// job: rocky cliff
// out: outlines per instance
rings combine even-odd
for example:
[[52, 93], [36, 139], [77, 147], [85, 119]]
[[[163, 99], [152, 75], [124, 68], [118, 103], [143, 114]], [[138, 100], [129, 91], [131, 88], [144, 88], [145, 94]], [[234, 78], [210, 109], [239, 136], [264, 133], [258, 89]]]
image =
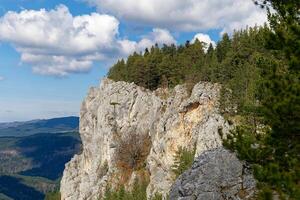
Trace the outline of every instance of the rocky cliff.
[[[102, 197], [107, 187], [114, 188], [125, 185], [129, 190], [135, 180], [148, 179], [147, 195], [150, 199], [156, 192], [167, 196], [175, 180], [172, 169], [174, 162], [174, 157], [179, 148], [195, 149], [195, 157], [199, 158], [209, 151], [222, 149], [222, 142], [219, 132], [226, 134], [229, 130], [229, 126], [218, 111], [220, 85], [202, 82], [197, 84], [190, 92], [184, 85], [180, 85], [171, 90], [161, 89], [151, 92], [132, 83], [116, 82], [104, 78], [99, 88], [91, 88], [88, 95], [82, 105], [80, 116], [80, 132], [83, 144], [83, 150], [81, 154], [74, 157], [66, 166], [61, 183], [61, 194], [63, 200], [73, 200], [98, 199]], [[233, 160], [237, 170], [233, 169], [232, 173], [241, 172], [242, 164], [235, 164], [239, 162], [233, 154], [228, 152], [221, 155], [228, 157], [229, 164]], [[174, 199], [185, 199], [184, 193], [182, 197], [178, 196], [179, 179], [172, 188]], [[216, 155], [209, 158], [219, 158], [221, 154]], [[242, 179], [237, 178], [237, 182], [242, 183]], [[233, 192], [236, 197], [239, 189]], [[210, 166], [219, 164], [215, 162]], [[209, 173], [215, 173], [210, 169]], [[212, 169], [220, 170], [216, 167]]]
[[246, 165], [237, 159], [236, 156], [223, 148], [210, 150], [205, 152], [195, 159], [193, 166], [181, 175], [172, 186], [170, 193], [170, 199], [179, 200], [179, 199], [190, 200], [204, 200], [237, 199], [250, 199], [254, 196], [256, 183], [252, 175]]

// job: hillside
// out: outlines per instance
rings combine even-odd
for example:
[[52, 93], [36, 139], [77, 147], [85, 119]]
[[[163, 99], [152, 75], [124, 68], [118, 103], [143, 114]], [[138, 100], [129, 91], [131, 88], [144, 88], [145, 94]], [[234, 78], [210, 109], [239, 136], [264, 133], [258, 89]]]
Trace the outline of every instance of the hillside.
[[[44, 199], [45, 193], [56, 190], [59, 185], [59, 181], [63, 171], [65, 163], [69, 161], [73, 156], [76, 153], [80, 151], [80, 139], [78, 133], [78, 117], [68, 117], [46, 120], [37, 120], [28, 122], [4, 124], [3, 123], [0, 129], [4, 135], [12, 134], [12, 136], [0, 137], [0, 193], [3, 197], [0, 198], [6, 199], [9, 197], [16, 200], [20, 199], [21, 200]], [[5, 130], [9, 130], [9, 133], [4, 133]], [[43, 133], [37, 133], [39, 129]], [[24, 134], [19, 131], [25, 130]], [[16, 135], [20, 136], [22, 137], [16, 137]]]
[[4, 136], [13, 137], [18, 137], [27, 136], [39, 133], [53, 133], [66, 132], [70, 132], [78, 130], [79, 118], [77, 117], [64, 117], [62, 118], [57, 118], [46, 120], [36, 120], [25, 122], [0, 123], [0, 137], [6, 137]]

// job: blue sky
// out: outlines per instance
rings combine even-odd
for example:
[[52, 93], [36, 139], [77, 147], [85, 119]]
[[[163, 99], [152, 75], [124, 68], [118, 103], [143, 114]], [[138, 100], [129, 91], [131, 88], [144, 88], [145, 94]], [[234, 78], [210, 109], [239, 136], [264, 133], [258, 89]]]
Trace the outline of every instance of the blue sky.
[[[110, 67], [118, 58], [125, 57], [133, 51], [141, 51], [146, 47], [155, 43], [174, 43], [181, 44], [196, 37], [205, 42], [217, 42], [222, 32], [230, 32], [248, 25], [261, 24], [266, 21], [265, 13], [255, 8], [251, 0], [247, 3], [243, 0], [224, 0], [223, 4], [215, 0], [201, 0], [197, 1], [187, 0], [183, 6], [180, 0], [153, 1], [145, 0], [136, 1], [130, 0], [5, 0], [0, 0], [0, 118], [0, 122], [17, 121], [73, 115], [78, 115], [81, 103], [90, 87], [99, 85], [99, 81], [104, 77]], [[239, 5], [240, 9], [234, 7]]]

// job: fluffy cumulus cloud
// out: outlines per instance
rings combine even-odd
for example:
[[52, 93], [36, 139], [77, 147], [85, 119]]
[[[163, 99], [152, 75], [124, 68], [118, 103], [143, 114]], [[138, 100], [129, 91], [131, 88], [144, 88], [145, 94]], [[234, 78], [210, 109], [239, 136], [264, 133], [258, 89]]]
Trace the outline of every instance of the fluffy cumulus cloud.
[[[169, 44], [177, 42], [168, 30], [179, 32], [184, 31], [191, 31], [200, 32], [211, 29], [218, 29], [231, 32], [234, 29], [239, 29], [246, 26], [259, 25], [266, 21], [266, 15], [263, 10], [256, 7], [251, 0], [247, 1], [241, 0], [163, 0], [141, 0], [137, 1], [133, 0], [84, 0], [98, 7], [99, 12], [87, 15], [73, 16], [65, 5], [61, 5], [51, 10], [23, 10], [19, 12], [10, 11], [0, 18], [0, 42], [10, 42], [21, 55], [21, 62], [32, 66], [33, 72], [46, 75], [63, 76], [73, 73], [88, 72], [95, 61], [111, 61], [121, 57], [125, 57], [129, 54], [135, 51], [140, 52], [156, 43], [161, 44]], [[154, 28], [151, 32], [141, 36], [139, 41], [134, 41], [120, 38], [119, 31], [119, 20], [124, 20], [143, 27], [148, 26], [161, 28]], [[208, 43], [214, 43], [207, 34], [197, 34], [194, 39], [198, 38], [201, 41]]]
[[261, 9], [254, 5], [253, 1], [249, 0], [199, 0], [138, 0], [140, 1], [132, 0], [84, 0], [91, 4], [97, 6], [98, 10], [103, 13], [110, 13], [117, 16], [121, 19], [123, 19], [144, 25], [146, 24], [155, 27], [160, 27], [177, 30], [186, 31], [200, 31], [212, 29], [221, 29], [225, 31], [231, 31], [234, 29], [239, 29], [248, 25], [260, 25], [267, 21], [266, 13]]
[[192, 40], [192, 42], [195, 42], [197, 38], [201, 43], [202, 41], [205, 45], [205, 50], [207, 50], [210, 44], [212, 44], [214, 48], [216, 45], [215, 41], [212, 40], [209, 35], [201, 33], [197, 33], [199, 34], [196, 34]]
[[63, 76], [73, 73], [87, 72], [90, 69], [94, 61], [106, 61], [121, 56], [125, 56], [129, 53], [146, 47], [155, 43], [169, 43], [175, 41], [168, 31], [160, 29], [154, 29], [152, 33], [143, 37], [140, 42], [118, 39], [119, 22], [115, 17], [104, 14], [92, 13], [89, 15], [73, 16], [65, 5], [61, 5], [52, 10], [24, 10], [19, 13], [15, 12], [9, 12], [0, 18], [0, 41], [9, 42], [13, 44], [16, 49], [21, 55], [21, 62], [31, 65], [35, 73], [48, 75]]
[[114, 36], [118, 33], [118, 27], [119, 23], [117, 19], [111, 16], [93, 13], [88, 15], [73, 17], [66, 6], [62, 5], [53, 10], [47, 11], [44, 8], [38, 11], [32, 10], [23, 10], [21, 13], [11, 12], [6, 13], [0, 20], [0, 40], [13, 43], [17, 51], [21, 53], [21, 61], [29, 64], [33, 66], [33, 71], [42, 74], [58, 75], [62, 76], [72, 72], [83, 72], [89, 70], [93, 61], [104, 59], [106, 51], [110, 51], [110, 47], [114, 40]]
[[140, 41], [136, 42], [136, 41], [125, 40], [119, 41], [120, 46], [121, 44], [121, 48], [123, 51], [124, 55], [127, 55], [132, 53], [135, 51], [140, 52], [145, 50], [145, 48], [150, 47], [156, 44], [165, 44], [169, 45], [178, 43], [176, 41], [169, 31], [165, 29], [160, 29], [154, 28], [151, 33], [148, 34], [143, 36]]

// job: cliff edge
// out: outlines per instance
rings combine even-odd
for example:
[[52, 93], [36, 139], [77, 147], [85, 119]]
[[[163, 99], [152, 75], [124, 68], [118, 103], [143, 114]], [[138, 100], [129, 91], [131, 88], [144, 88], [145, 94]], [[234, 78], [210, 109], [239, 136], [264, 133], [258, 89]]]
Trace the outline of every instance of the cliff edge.
[[[147, 179], [149, 183], [147, 190], [147, 195], [150, 200], [154, 194], [159, 193], [166, 197], [169, 193], [173, 184], [171, 199], [185, 199], [184, 194], [181, 198], [177, 191], [180, 180], [176, 180], [172, 167], [174, 163], [174, 158], [179, 149], [183, 148], [191, 150], [195, 149], [196, 162], [209, 151], [219, 151], [223, 149], [220, 132], [226, 135], [230, 128], [228, 124], [218, 112], [219, 103], [220, 85], [204, 82], [197, 83], [190, 92], [185, 85], [178, 85], [173, 90], [163, 89], [158, 89], [154, 91], [147, 90], [132, 83], [120, 82], [104, 79], [101, 83], [99, 88], [91, 88], [88, 95], [82, 104], [80, 115], [80, 133], [83, 145], [82, 153], [74, 157], [66, 166], [61, 183], [60, 193], [63, 200], [94, 200], [102, 198], [107, 188], [117, 188], [123, 184], [129, 190], [136, 180]], [[226, 151], [223, 155], [219, 153], [213, 158], [227, 156], [229, 164], [233, 158], [239, 173], [243, 164], [238, 161], [234, 154]], [[244, 182], [238, 178], [237, 182]], [[210, 173], [214, 173], [211, 169]]]

